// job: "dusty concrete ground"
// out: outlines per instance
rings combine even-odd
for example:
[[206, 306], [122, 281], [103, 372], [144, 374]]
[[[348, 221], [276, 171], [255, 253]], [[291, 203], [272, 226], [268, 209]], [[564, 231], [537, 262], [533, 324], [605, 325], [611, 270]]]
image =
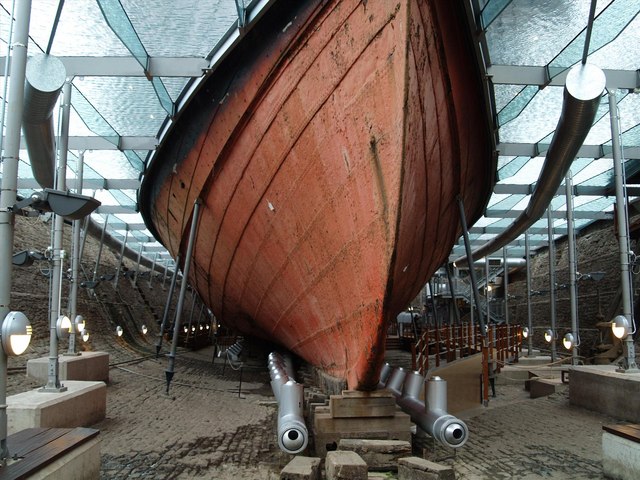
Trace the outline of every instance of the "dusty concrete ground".
[[[117, 292], [112, 283], [104, 282], [93, 292], [81, 290], [78, 310], [88, 319], [92, 339], [80, 349], [109, 352], [111, 361], [110, 380], [107, 390], [107, 419], [92, 427], [99, 429], [102, 442], [102, 479], [142, 478], [165, 479], [276, 479], [289, 458], [278, 450], [275, 435], [276, 407], [269, 386], [265, 359], [256, 354], [243, 372], [242, 391], [238, 397], [239, 373], [227, 367], [223, 370], [219, 358], [213, 366], [211, 346], [194, 352], [182, 348], [176, 360], [176, 374], [167, 396], [165, 378], [166, 358], [154, 359], [154, 343], [167, 296], [166, 282], [156, 277], [150, 283], [147, 278], [134, 284], [131, 279], [121, 278]], [[487, 408], [479, 407], [462, 415], [470, 428], [470, 440], [454, 457], [440, 459], [454, 466], [458, 479], [601, 479], [601, 426], [613, 419], [569, 405], [566, 388], [550, 397], [531, 400], [520, 384], [500, 386]], [[46, 265], [35, 265], [24, 269], [14, 269], [13, 309], [26, 312], [34, 325], [34, 336], [26, 356], [9, 359], [8, 395], [42, 386], [24, 375], [24, 366], [28, 358], [48, 356], [48, 314]], [[42, 222], [32, 219], [18, 219], [17, 243], [23, 247], [35, 237], [46, 243]], [[114, 273], [117, 263], [117, 253], [104, 250], [98, 274]], [[90, 238], [85, 253], [84, 269], [90, 277], [97, 254], [97, 242]], [[188, 294], [184, 314], [187, 319], [193, 309], [192, 298]], [[118, 339], [114, 333], [116, 325], [122, 325], [126, 334]], [[144, 322], [151, 330], [145, 338], [138, 331]], [[135, 263], [126, 259], [125, 266], [134, 270]], [[68, 284], [65, 280], [63, 302], [65, 306]]]

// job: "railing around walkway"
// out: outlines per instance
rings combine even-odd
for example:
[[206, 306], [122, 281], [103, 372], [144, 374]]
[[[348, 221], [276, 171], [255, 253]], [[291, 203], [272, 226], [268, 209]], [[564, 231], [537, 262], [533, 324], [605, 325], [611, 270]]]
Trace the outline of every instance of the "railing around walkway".
[[488, 401], [489, 382], [505, 363], [517, 362], [522, 340], [522, 327], [518, 325], [488, 325], [486, 344], [483, 340], [479, 325], [475, 324], [464, 323], [459, 325], [450, 325], [439, 327], [430, 327], [422, 331], [417, 341], [412, 346], [412, 368], [425, 376], [431, 368], [439, 367], [442, 362], [449, 362], [478, 353], [482, 353], [482, 368], [482, 398], [484, 402]]

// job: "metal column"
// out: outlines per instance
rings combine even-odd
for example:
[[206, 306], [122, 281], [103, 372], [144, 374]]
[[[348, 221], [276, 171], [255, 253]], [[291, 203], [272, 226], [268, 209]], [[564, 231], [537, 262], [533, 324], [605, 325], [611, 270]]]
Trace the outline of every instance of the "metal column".
[[115, 275], [114, 280], [114, 290], [118, 291], [117, 290], [121, 268], [123, 264], [124, 260], [124, 253], [125, 251], [129, 233], [127, 226], [125, 226], [125, 234], [123, 242], [121, 247], [118, 264]]
[[[77, 315], [77, 295], [79, 282], [80, 256], [80, 247], [81, 242], [80, 237], [82, 220], [73, 220], [71, 268], [72, 272], [72, 276], [70, 284], [70, 290], [68, 306], [69, 318], [71, 319], [73, 327], [69, 337], [68, 351], [67, 355], [78, 355], [75, 348], [76, 342], [76, 330], [75, 319]], [[84, 151], [80, 151], [78, 157], [78, 161], [76, 175], [77, 185], [76, 192], [82, 195], [83, 183]]]
[[158, 255], [157, 251], [154, 256], [150, 273], [149, 277], [148, 288], [151, 289], [152, 289], [152, 280], [154, 275], [155, 269], [156, 264], [158, 256]]
[[553, 222], [551, 212], [551, 205], [549, 205], [547, 212], [548, 234], [549, 248], [548, 246], [549, 262], [549, 274], [550, 296], [550, 313], [551, 331], [553, 332], [553, 336], [550, 347], [551, 349], [551, 361], [554, 362], [556, 358], [556, 302], [555, 261], [555, 247], [553, 229]]
[[[105, 215], [105, 219], [101, 235], [101, 238], [98, 253], [92, 279], [93, 282], [96, 282], [98, 269], [101, 258], [104, 243], [104, 239], [106, 232], [108, 224], [109, 218], [109, 214]], [[86, 232], [85, 235], [86, 238]]]
[[629, 262], [628, 221], [624, 187], [623, 168], [620, 140], [619, 125], [619, 113], [617, 107], [617, 100], [615, 96], [615, 91], [608, 91], [609, 106], [612, 137], [614, 174], [615, 178], [617, 230], [618, 235], [621, 278], [621, 286], [623, 314], [634, 329], [624, 340], [626, 359], [625, 372], [632, 373], [638, 373], [638, 368], [635, 358], [635, 347], [633, 337], [635, 330], [635, 321], [632, 309], [632, 295]]
[[[156, 358], [158, 358], [161, 349], [164, 332], [170, 309], [172, 299], [177, 279], [179, 261], [181, 260], [179, 254], [176, 258], [176, 263], [175, 265], [165, 306], [162, 320], [159, 333], [158, 340], [156, 344]], [[165, 273], [168, 266], [168, 261], [165, 267]]]
[[525, 246], [526, 268], [526, 277], [527, 299], [527, 306], [528, 344], [528, 357], [533, 357], [533, 333], [532, 316], [531, 293], [530, 249], [529, 236], [528, 229], [525, 233]]
[[144, 244], [141, 242], [138, 254], [137, 261], [136, 269], [134, 275], [134, 279], [133, 284], [137, 286], [137, 280], [139, 273], [140, 264], [142, 255], [143, 249]]
[[[27, 50], [31, 5], [31, 0], [24, 0], [16, 3], [15, 22], [10, 69], [10, 84], [5, 129], [6, 133], [4, 154], [2, 158], [3, 175], [1, 180], [0, 211], [0, 323], [10, 311], [14, 223], [11, 207], [16, 203], [18, 169], [24, 90]], [[7, 434], [6, 399], [7, 377], [7, 355], [0, 347], [0, 463], [4, 464], [9, 454], [6, 442]]]
[[191, 260], [195, 237], [197, 229], [199, 216], [199, 210], [201, 205], [201, 201], [198, 197], [195, 202], [188, 242], [187, 251], [185, 257], [183, 276], [178, 302], [174, 326], [171, 350], [168, 356], [169, 358], [168, 367], [165, 371], [167, 384], [167, 394], [168, 394], [171, 381], [174, 375], [175, 356], [177, 348], [182, 310], [187, 286]]
[[578, 346], [579, 342], [578, 319], [577, 292], [576, 271], [577, 273], [576, 248], [573, 213], [573, 184], [570, 170], [565, 177], [566, 207], [567, 228], [568, 250], [568, 264], [570, 278], [569, 283], [571, 323], [571, 328], [573, 337], [572, 354], [572, 365], [578, 365]]
[[[44, 392], [59, 392], [66, 391], [66, 387], [62, 386], [59, 380], [58, 341], [56, 327], [57, 320], [61, 313], [61, 297], [64, 253], [63, 244], [64, 217], [54, 213], [54, 227], [52, 253], [51, 293], [49, 318], [50, 324], [50, 347], [47, 384], [39, 391]], [[62, 115], [59, 140], [57, 169], [55, 181], [56, 189], [60, 191], [66, 191], [66, 176], [71, 93], [71, 83], [68, 78], [63, 85], [62, 94]]]
[[507, 328], [507, 352], [511, 352], [511, 337], [510, 333], [509, 310], [509, 288], [508, 270], [507, 253], [507, 248], [506, 245], [503, 249], [503, 280], [504, 302], [504, 317]]

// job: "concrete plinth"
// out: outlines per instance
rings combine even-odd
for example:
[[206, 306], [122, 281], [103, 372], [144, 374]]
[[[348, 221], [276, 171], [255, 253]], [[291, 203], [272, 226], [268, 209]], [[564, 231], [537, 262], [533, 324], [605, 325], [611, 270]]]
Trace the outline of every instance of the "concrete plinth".
[[12, 434], [27, 428], [40, 427], [51, 427], [68, 428], [92, 425], [104, 419], [106, 415], [106, 386], [104, 382], [91, 382], [67, 381], [63, 383], [67, 390], [59, 393], [42, 392], [37, 389], [7, 397], [8, 434]]
[[[109, 354], [105, 352], [83, 352], [79, 355], [73, 356], [60, 355], [58, 358], [59, 368], [59, 380], [100, 381], [108, 383], [109, 379]], [[49, 357], [33, 359], [27, 361], [27, 376], [46, 383], [48, 379], [48, 373]]]
[[636, 441], [630, 440], [617, 435], [614, 435], [605, 431], [602, 438], [602, 452], [603, 472], [607, 478], [623, 480], [637, 480], [640, 476], [640, 444]]
[[622, 373], [616, 372], [616, 365], [595, 365], [593, 366], [577, 366], [569, 367], [570, 374], [569, 393], [570, 403], [587, 409], [605, 414], [617, 419], [640, 423], [640, 403], [633, 400], [637, 398], [640, 387], [640, 373]]

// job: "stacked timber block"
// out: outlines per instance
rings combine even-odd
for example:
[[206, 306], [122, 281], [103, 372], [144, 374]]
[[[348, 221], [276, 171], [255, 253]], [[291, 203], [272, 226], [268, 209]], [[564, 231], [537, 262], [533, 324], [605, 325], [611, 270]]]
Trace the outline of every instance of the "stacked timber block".
[[348, 451], [331, 451], [326, 454], [325, 464], [326, 480], [367, 480], [368, 476], [368, 470], [367, 465], [361, 457], [354, 452]]
[[380, 440], [358, 439], [341, 439], [338, 444], [338, 450], [342, 451], [346, 450], [356, 452], [366, 462], [369, 471], [397, 471], [398, 467], [398, 460], [401, 458], [412, 456], [412, 446], [410, 442], [398, 440]]
[[455, 480], [455, 474], [452, 467], [442, 465], [417, 457], [402, 458], [398, 462], [398, 480]]
[[322, 458], [326, 456], [327, 451], [336, 450], [341, 439], [358, 439], [401, 440], [411, 442], [411, 425], [410, 416], [402, 411], [396, 406], [395, 398], [388, 390], [382, 390], [367, 392], [344, 390], [341, 395], [330, 395], [329, 406], [317, 406], [313, 412], [313, 427], [316, 455]]
[[320, 458], [301, 456], [296, 456], [289, 462], [281, 472], [280, 476], [280, 480], [320, 480]]

